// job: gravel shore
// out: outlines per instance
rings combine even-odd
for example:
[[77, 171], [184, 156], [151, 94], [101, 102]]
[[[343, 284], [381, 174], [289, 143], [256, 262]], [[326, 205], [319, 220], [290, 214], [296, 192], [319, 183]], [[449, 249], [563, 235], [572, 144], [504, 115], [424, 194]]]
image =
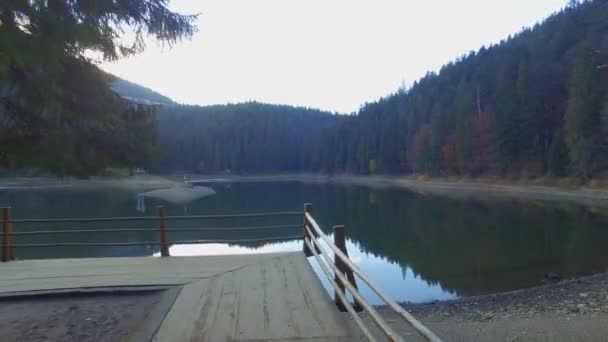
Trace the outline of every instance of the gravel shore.
[[[608, 337], [608, 272], [516, 291], [421, 304], [403, 303], [404, 308], [411, 313], [445, 341], [606, 341]], [[387, 307], [379, 306], [378, 311], [397, 332], [409, 340], [416, 341], [424, 341], [411, 327]], [[369, 325], [373, 325], [369, 316], [364, 313], [362, 315]], [[380, 335], [379, 331], [375, 330], [375, 334]]]
[[413, 304], [403, 303], [404, 307], [418, 317], [432, 318], [437, 320], [448, 319], [479, 320], [483, 321], [499, 317], [508, 318], [516, 315], [520, 317], [534, 316], [539, 313], [548, 313], [560, 315], [573, 315], [601, 313], [608, 314], [608, 273], [601, 273], [595, 275], [573, 279], [516, 291], [444, 301], [421, 304]]

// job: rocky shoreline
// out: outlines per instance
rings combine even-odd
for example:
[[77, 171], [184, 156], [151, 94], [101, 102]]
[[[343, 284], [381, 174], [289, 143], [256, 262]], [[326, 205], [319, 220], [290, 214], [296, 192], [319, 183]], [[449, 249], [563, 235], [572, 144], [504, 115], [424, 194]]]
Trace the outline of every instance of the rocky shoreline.
[[[605, 341], [608, 334], [608, 272], [515, 291], [420, 304], [402, 303], [403, 307], [444, 341]], [[391, 309], [385, 306], [376, 306], [378, 312], [397, 333], [408, 341], [425, 341], [425, 339]], [[364, 312], [359, 315], [377, 338], [383, 338], [383, 334], [374, 325], [370, 315]], [[358, 329], [351, 318], [350, 323], [354, 329]]]
[[532, 316], [541, 313], [547, 313], [561, 315], [574, 315], [600, 313], [608, 314], [608, 272], [562, 281], [554, 283], [515, 291], [480, 296], [468, 297], [447, 301], [439, 301], [421, 304], [405, 303], [401, 305], [417, 317], [431, 318], [435, 320], [449, 319], [478, 320], [484, 321], [496, 318], [508, 318], [516, 315], [520, 317]]

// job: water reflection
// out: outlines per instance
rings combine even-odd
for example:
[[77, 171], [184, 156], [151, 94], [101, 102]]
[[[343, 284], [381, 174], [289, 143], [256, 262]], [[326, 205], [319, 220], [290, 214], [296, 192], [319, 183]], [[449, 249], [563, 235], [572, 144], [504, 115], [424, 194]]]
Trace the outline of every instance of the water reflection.
[[145, 213], [146, 212], [145, 199], [144, 193], [139, 193], [137, 194], [136, 203], [136, 211], [143, 213]]
[[[410, 268], [401, 266], [384, 258], [379, 257], [362, 252], [352, 241], [347, 241], [347, 247], [351, 261], [357, 265], [360, 269], [372, 279], [380, 284], [385, 293], [395, 300], [400, 301], [425, 302], [435, 300], [444, 300], [456, 298], [456, 294], [442, 288], [440, 284], [427, 282], [419, 276], [414, 274]], [[303, 241], [288, 241], [274, 244], [270, 244], [255, 248], [223, 244], [214, 244], [178, 245], [170, 247], [170, 255], [175, 256], [227, 255], [242, 254], [255, 254], [279, 252], [301, 252]], [[333, 288], [314, 258], [310, 258], [311, 265], [327, 292], [333, 295]], [[361, 294], [373, 304], [383, 304], [382, 300], [362, 282], [358, 283]], [[153, 256], [160, 256], [160, 251]]]
[[[555, 272], [567, 277], [604, 271], [608, 263], [608, 221], [605, 216], [581, 206], [499, 200], [460, 199], [418, 194], [401, 189], [375, 189], [364, 187], [286, 182], [282, 183], [261, 183], [211, 184], [217, 195], [201, 199], [188, 204], [187, 214], [207, 214], [297, 210], [306, 202], [313, 202], [313, 213], [326, 232], [331, 234], [331, 225], [346, 224], [350, 256], [394, 297], [400, 300], [423, 301], [517, 289], [537, 284], [546, 272]], [[156, 215], [155, 206], [164, 205], [168, 215], [184, 215], [184, 205], [173, 205], [151, 198], [145, 199], [144, 211], [140, 211], [139, 198], [134, 206], [135, 191], [102, 189], [94, 190], [0, 190], [0, 206], [13, 206], [13, 217], [44, 218], [66, 217], [147, 216]], [[151, 255], [158, 252], [158, 246], [129, 246], [17, 250], [17, 258], [91, 257]], [[283, 250], [301, 250], [301, 241], [267, 244], [256, 242], [243, 242], [226, 245], [173, 246], [170, 253], [177, 255], [268, 252]], [[301, 233], [299, 229], [277, 229], [258, 232], [218, 230], [219, 231], [171, 233], [170, 240], [239, 239], [293, 235]], [[283, 220], [220, 220], [200, 222], [169, 222], [169, 228], [252, 226], [299, 224], [302, 219], [297, 217]], [[157, 233], [153, 231], [116, 234], [90, 234], [78, 237], [77, 241], [157, 241]], [[60, 242], [73, 237], [57, 236], [20, 238], [16, 243]], [[142, 221], [119, 227], [99, 224], [93, 228], [156, 228], [157, 222]], [[81, 225], [53, 224], [44, 229], [82, 229]], [[41, 228], [33, 225], [17, 225], [16, 230], [33, 230]]]

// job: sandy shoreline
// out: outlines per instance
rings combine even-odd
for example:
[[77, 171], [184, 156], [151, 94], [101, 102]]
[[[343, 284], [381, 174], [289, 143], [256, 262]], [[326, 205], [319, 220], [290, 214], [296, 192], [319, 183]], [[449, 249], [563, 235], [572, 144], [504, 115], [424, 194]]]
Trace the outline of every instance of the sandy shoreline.
[[142, 193], [146, 197], [156, 198], [175, 204], [185, 204], [201, 198], [211, 196], [217, 194], [214, 190], [208, 187], [200, 186], [182, 186], [175, 186], [149, 191]]
[[[394, 187], [407, 189], [420, 193], [457, 197], [500, 198], [515, 199], [571, 202], [594, 206], [608, 206], [608, 188], [542, 186], [530, 184], [506, 183], [499, 181], [467, 179], [418, 179], [413, 177], [385, 175], [373, 176], [349, 175], [294, 174], [274, 175], [186, 175], [187, 183], [201, 185], [232, 182], [262, 182], [295, 181], [309, 183], [323, 183], [353, 185], [357, 185], [380, 188]], [[166, 176], [156, 175], [143, 175], [125, 178], [93, 178], [89, 180], [64, 180], [56, 178], [0, 178], [0, 190], [38, 189], [53, 188], [117, 188], [129, 190], [147, 191], [175, 187], [184, 187], [184, 176], [170, 175]]]
[[125, 178], [92, 178], [87, 180], [71, 179], [65, 179], [45, 177], [31, 177], [33, 178], [18, 177], [0, 178], [0, 190], [42, 189], [61, 188], [117, 188], [129, 190], [150, 190], [182, 185], [183, 183], [165, 177], [152, 175], [146, 175], [142, 176], [136, 176]]
[[554, 186], [546, 186], [491, 183], [486, 180], [437, 180], [433, 179], [423, 180], [410, 177], [383, 175], [377, 176], [341, 175], [294, 174], [284, 175], [234, 176], [190, 176], [189, 182], [211, 183], [224, 182], [262, 182], [285, 181], [295, 181], [311, 183], [325, 183], [358, 185], [381, 188], [392, 187], [398, 187], [421, 193], [425, 193], [458, 197], [483, 197], [506, 198], [577, 202], [588, 205], [601, 206], [608, 206], [608, 189], [600, 189], [583, 187], [571, 188], [566, 188]]

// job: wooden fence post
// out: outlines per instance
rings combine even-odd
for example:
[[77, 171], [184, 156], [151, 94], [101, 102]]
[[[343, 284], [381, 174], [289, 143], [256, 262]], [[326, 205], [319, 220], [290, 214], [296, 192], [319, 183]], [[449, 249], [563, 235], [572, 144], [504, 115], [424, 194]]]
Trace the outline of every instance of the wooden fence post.
[[[333, 226], [334, 235], [334, 243], [336, 247], [342, 251], [348, 258], [348, 252], [346, 246], [346, 242], [345, 225]], [[346, 275], [348, 280], [354, 288], [358, 290], [356, 280], [352, 271], [337, 255], [334, 255], [334, 263], [337, 269], [344, 275]], [[340, 310], [344, 312], [347, 310], [344, 305], [336, 294], [336, 303]], [[345, 294], [345, 286], [337, 276], [335, 276], [335, 281], [339, 286], [343, 294]], [[354, 309], [359, 312], [363, 310], [363, 309], [359, 302], [355, 298]]]
[[[345, 247], [345, 227], [341, 225], [342, 226], [334, 226], [333, 229], [334, 244], [344, 253]], [[334, 255], [334, 263], [339, 272], [344, 275], [346, 272], [346, 268], [343, 261], [336, 255]], [[340, 310], [345, 313], [346, 309], [345, 302], [344, 304], [336, 292], [334, 296], [336, 304]], [[337, 275], [334, 275], [334, 280], [337, 284], [340, 289], [340, 292], [345, 295], [346, 293], [345, 286]]]
[[3, 207], [2, 210], [2, 262], [9, 262], [12, 258], [12, 236], [10, 230], [10, 207]]
[[[308, 237], [309, 241], [310, 239], [306, 226], [308, 225], [308, 220], [305, 213], [312, 214], [312, 204], [310, 203], [305, 203], [304, 206], [304, 212], [303, 227], [304, 237], [305, 241]], [[313, 255], [312, 253], [305, 242], [303, 244], [303, 251], [306, 257], [310, 257]]]
[[159, 222], [159, 232], [160, 248], [161, 256], [164, 257], [170, 256], [169, 251], [166, 233], [165, 218], [165, 214], [164, 207], [160, 206], [156, 208], [158, 208]]

